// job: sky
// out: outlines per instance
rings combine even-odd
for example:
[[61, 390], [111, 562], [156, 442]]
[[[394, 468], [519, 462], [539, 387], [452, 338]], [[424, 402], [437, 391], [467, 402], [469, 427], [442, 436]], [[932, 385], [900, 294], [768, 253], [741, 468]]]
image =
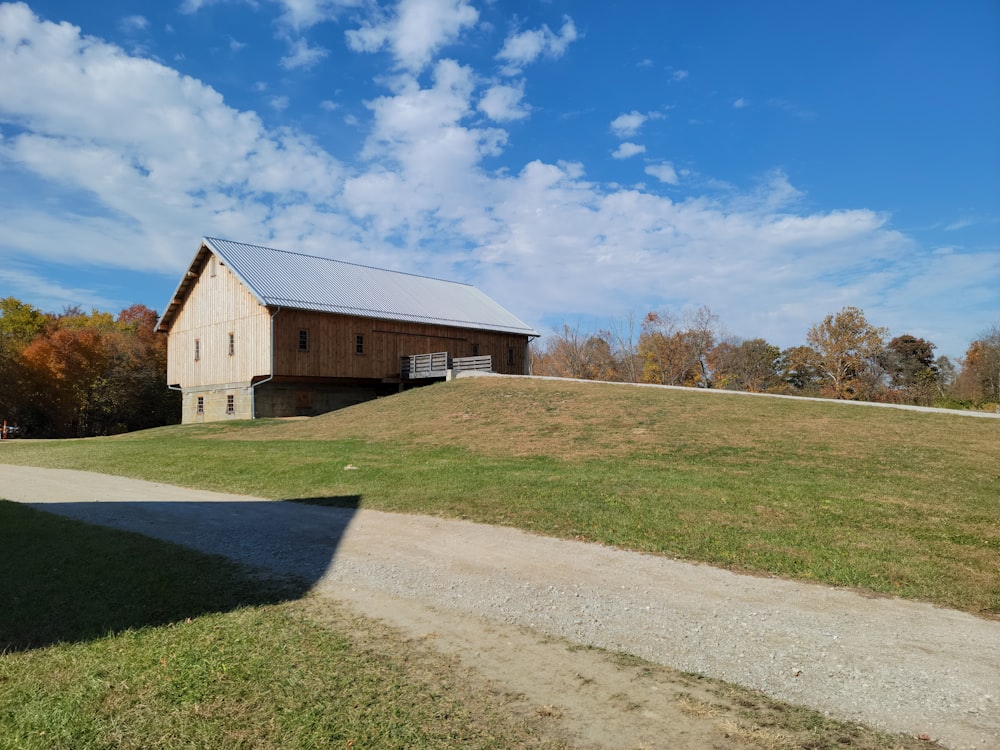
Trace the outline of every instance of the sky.
[[789, 347], [805, 343], [808, 328], [849, 305], [863, 309], [870, 323], [936, 343], [937, 353], [960, 359], [970, 342], [1000, 320], [1000, 4], [993, 0], [690, 1], [532, 0], [36, 0], [0, 4], [0, 297], [13, 296], [51, 313], [73, 305], [115, 312], [138, 302], [162, 312], [205, 235], [474, 284], [539, 331], [604, 329], [655, 310], [678, 316], [708, 305], [727, 335]]

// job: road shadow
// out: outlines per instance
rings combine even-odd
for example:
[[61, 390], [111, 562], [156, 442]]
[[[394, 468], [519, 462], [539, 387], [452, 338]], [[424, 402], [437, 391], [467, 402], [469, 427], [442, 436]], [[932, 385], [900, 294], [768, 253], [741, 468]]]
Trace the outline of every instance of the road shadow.
[[261, 501], [182, 502], [160, 501], [16, 503], [0, 500], [0, 653], [27, 650], [63, 642], [81, 642], [137, 628], [162, 625], [206, 614], [296, 599], [307, 593], [328, 569], [361, 500], [360, 496], [299, 498], [289, 502]]

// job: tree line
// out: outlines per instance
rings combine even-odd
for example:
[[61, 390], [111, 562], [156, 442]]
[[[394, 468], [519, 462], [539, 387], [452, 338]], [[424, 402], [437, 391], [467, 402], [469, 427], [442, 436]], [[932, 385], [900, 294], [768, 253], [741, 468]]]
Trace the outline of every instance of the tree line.
[[20, 435], [34, 437], [81, 437], [116, 434], [179, 422], [180, 416], [180, 394], [166, 387], [166, 337], [155, 332], [158, 314], [143, 305], [133, 305], [116, 315], [95, 310], [85, 314], [79, 307], [66, 308], [61, 314], [46, 313], [11, 296], [0, 300], [0, 419], [18, 427]]
[[[532, 346], [533, 374], [618, 382], [651, 383], [754, 392], [966, 408], [1000, 409], [1000, 323], [993, 325], [969, 345], [964, 358], [953, 364], [946, 356], [934, 357], [935, 344], [908, 334], [890, 338], [887, 329], [872, 326], [859, 308], [847, 307], [810, 327], [804, 345], [782, 349], [760, 338], [745, 340], [724, 334], [719, 318], [707, 306], [677, 316], [669, 312], [650, 312], [640, 320], [631, 315], [613, 322], [607, 330], [584, 332], [568, 326]], [[138, 304], [114, 314], [71, 307], [58, 314], [46, 313], [11, 296], [0, 300], [0, 420], [17, 426], [21, 435], [35, 437], [80, 437], [115, 434], [176, 423], [180, 420], [180, 394], [166, 387], [166, 337], [156, 333], [157, 312]]]
[[888, 329], [871, 325], [860, 308], [846, 307], [808, 328], [803, 345], [782, 349], [760, 338], [742, 339], [724, 334], [718, 317], [707, 306], [681, 314], [651, 311], [640, 322], [633, 314], [612, 322], [608, 329], [588, 332], [567, 325], [532, 348], [532, 374], [606, 381], [644, 383], [957, 408], [1000, 409], [1000, 323], [993, 325], [970, 344], [964, 358], [955, 363], [945, 356], [934, 357], [935, 344], [907, 333], [890, 338]]

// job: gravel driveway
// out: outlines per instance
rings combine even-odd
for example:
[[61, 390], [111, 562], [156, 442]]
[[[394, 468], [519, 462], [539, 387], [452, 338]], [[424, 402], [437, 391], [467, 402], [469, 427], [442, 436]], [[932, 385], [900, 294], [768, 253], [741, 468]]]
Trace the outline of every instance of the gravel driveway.
[[705, 566], [460, 521], [271, 501], [188, 489], [90, 473], [0, 465], [0, 496], [89, 522], [138, 532], [221, 555], [270, 571], [306, 577], [320, 594], [370, 603], [369, 610], [404, 619], [407, 606], [391, 607], [391, 600], [419, 603], [468, 624], [514, 625], [584, 644], [630, 653], [650, 661], [759, 689], [775, 697], [894, 732], [928, 735], [950, 748], [1000, 748], [1000, 623], [926, 604], [867, 596], [823, 586], [740, 575]]

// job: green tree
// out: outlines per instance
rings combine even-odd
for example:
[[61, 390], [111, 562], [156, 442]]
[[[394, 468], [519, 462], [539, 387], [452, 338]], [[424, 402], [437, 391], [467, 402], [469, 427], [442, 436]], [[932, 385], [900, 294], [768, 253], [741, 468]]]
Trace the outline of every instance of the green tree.
[[803, 396], [819, 396], [823, 378], [815, 364], [821, 355], [809, 346], [799, 346], [788, 348], [782, 351], [776, 365], [780, 378], [785, 385], [785, 390], [790, 393]]
[[923, 339], [907, 334], [891, 339], [882, 354], [881, 363], [889, 378], [891, 393], [898, 399], [909, 403], [930, 405], [940, 393], [937, 368], [933, 353], [936, 345]]
[[781, 353], [780, 349], [759, 338], [746, 341], [722, 341], [709, 353], [708, 360], [712, 373], [713, 386], [721, 389], [755, 392], [764, 392], [778, 388], [782, 382], [777, 368]]
[[20, 349], [28, 344], [43, 331], [52, 318], [31, 305], [22, 302], [13, 297], [8, 297], [0, 300], [0, 341], [4, 342], [16, 349]]

